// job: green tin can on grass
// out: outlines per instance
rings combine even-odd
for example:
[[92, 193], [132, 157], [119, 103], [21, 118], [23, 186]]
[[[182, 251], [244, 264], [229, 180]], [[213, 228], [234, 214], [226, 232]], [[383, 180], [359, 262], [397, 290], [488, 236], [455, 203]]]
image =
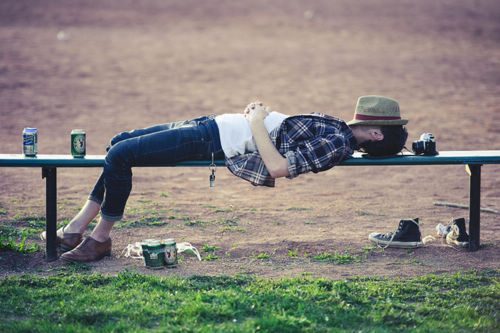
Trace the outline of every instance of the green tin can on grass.
[[165, 264], [165, 245], [158, 240], [152, 239], [147, 239], [142, 242], [142, 248], [145, 266], [151, 269], [162, 269]]
[[178, 261], [177, 256], [177, 249], [175, 240], [173, 238], [169, 238], [161, 241], [161, 244], [164, 245], [164, 258], [165, 266], [169, 267], [173, 267], [176, 266]]

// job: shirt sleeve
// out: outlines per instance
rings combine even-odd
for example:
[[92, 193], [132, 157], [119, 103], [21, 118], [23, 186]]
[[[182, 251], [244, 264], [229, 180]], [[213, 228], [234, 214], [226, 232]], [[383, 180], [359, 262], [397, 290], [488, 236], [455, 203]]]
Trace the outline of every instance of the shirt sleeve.
[[287, 151], [285, 155], [288, 164], [289, 178], [294, 178], [301, 174], [306, 173], [311, 171], [315, 173], [327, 170], [340, 163], [351, 156], [353, 151], [347, 139], [341, 134], [331, 134], [324, 137], [315, 137], [300, 142], [295, 150]]
[[262, 186], [275, 187], [275, 179], [271, 177], [261, 157], [256, 151], [252, 153], [244, 154], [233, 157], [226, 160], [226, 165], [231, 172], [236, 176], [246, 180], [256, 186]]

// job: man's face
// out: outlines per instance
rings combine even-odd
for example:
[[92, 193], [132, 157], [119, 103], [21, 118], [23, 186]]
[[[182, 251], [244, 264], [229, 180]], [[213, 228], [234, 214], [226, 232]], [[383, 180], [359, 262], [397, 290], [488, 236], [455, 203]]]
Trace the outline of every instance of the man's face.
[[384, 135], [383, 134], [380, 126], [360, 126], [361, 130], [359, 134], [361, 143], [371, 141], [380, 141], [384, 139]]

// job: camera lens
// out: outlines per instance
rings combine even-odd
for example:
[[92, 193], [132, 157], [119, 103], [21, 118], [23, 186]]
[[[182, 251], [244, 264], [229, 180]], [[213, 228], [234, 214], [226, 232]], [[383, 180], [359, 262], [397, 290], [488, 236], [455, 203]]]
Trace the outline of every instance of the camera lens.
[[414, 141], [412, 144], [412, 148], [413, 152], [417, 155], [423, 154], [425, 151], [425, 141]]
[[433, 156], [438, 154], [438, 153], [436, 149], [436, 141], [434, 136], [430, 133], [424, 133], [420, 136], [420, 140], [412, 142], [412, 151], [413, 151], [415, 155], [424, 155]]

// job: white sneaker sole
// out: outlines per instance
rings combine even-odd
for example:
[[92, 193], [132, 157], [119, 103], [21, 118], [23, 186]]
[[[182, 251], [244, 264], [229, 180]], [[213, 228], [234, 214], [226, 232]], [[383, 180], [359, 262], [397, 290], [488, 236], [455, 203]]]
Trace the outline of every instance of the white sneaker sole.
[[375, 237], [381, 234], [377, 233], [373, 233], [368, 236], [369, 240], [378, 245], [382, 247], [406, 248], [415, 248], [422, 247], [424, 243], [420, 242], [411, 242], [391, 241], [393, 242], [381, 240]]

